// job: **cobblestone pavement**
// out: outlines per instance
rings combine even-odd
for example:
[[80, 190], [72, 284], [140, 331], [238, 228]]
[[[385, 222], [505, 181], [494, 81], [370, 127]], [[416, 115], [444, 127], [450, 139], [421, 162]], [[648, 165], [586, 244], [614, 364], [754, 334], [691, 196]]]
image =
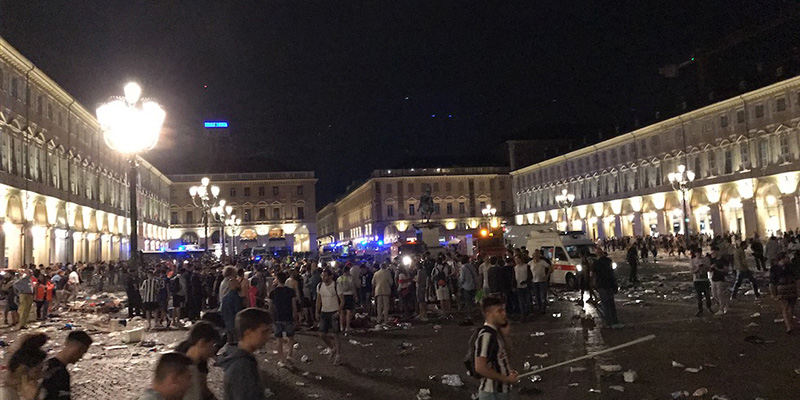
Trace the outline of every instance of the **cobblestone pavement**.
[[[773, 300], [756, 301], [751, 294], [734, 302], [729, 315], [694, 317], [695, 307], [684, 261], [664, 260], [639, 269], [644, 285], [637, 290], [622, 290], [616, 299], [620, 320], [627, 325], [621, 330], [599, 329], [590, 321], [573, 318], [582, 310], [568, 298], [576, 294], [555, 289], [561, 298], [552, 303], [546, 315], [539, 315], [531, 322], [515, 325], [512, 332], [511, 362], [521, 372], [526, 362], [535, 365], [546, 365], [580, 356], [654, 333], [658, 339], [637, 346], [573, 364], [578, 369], [571, 373], [569, 366], [543, 372], [539, 382], [525, 381], [516, 387], [529, 391], [517, 398], [578, 399], [670, 399], [673, 392], [707, 388], [709, 400], [714, 395], [724, 395], [731, 399], [797, 399], [800, 392], [800, 376], [794, 369], [800, 368], [798, 336], [786, 336], [782, 324], [773, 321], [781, 316]], [[431, 389], [432, 399], [469, 399], [478, 382], [466, 376], [461, 362], [473, 327], [459, 326], [457, 319], [424, 323], [411, 322], [412, 328], [381, 332], [356, 333], [343, 339], [343, 367], [334, 367], [325, 355], [320, 354], [321, 341], [311, 332], [300, 333], [295, 370], [278, 369], [271, 348], [258, 355], [268, 387], [280, 398], [369, 399], [413, 399], [420, 388]], [[133, 345], [114, 350], [103, 349], [119, 344], [119, 338], [101, 332], [94, 335], [96, 342], [87, 357], [73, 368], [74, 399], [131, 399], [147, 387], [158, 352], [167, 351], [185, 336], [185, 331], [149, 333], [146, 339], [157, 341], [156, 351]], [[636, 370], [639, 378], [635, 383], [625, 383], [620, 372], [606, 372], [601, 366], [619, 365], [623, 371]], [[51, 349], [55, 350], [68, 332], [55, 330], [65, 322], [59, 321], [43, 328], [54, 338]], [[438, 379], [445, 374], [459, 374], [466, 385], [460, 389], [443, 385]], [[221, 397], [221, 370], [211, 367], [211, 387]], [[752, 344], [744, 339], [755, 335], [768, 343]], [[591, 305], [586, 305], [586, 313], [596, 316], [598, 311]], [[14, 340], [16, 333], [4, 330], [5, 340]], [[618, 275], [627, 276], [625, 266], [621, 264]], [[303, 354], [312, 358], [308, 363], [299, 362]], [[673, 368], [672, 361], [683, 364], [684, 368]], [[403, 343], [410, 343], [412, 347], [402, 351]], [[533, 386], [543, 393], [530, 394]], [[689, 372], [685, 368], [697, 368], [699, 372]]]

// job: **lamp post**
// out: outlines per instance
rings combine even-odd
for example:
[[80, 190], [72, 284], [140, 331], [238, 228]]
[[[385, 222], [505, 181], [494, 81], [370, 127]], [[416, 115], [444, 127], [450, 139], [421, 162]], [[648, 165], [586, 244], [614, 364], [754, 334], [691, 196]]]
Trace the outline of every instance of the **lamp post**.
[[482, 214], [487, 220], [487, 228], [491, 231], [492, 226], [491, 225], [492, 219], [495, 217], [496, 213], [496, 208], [494, 208], [490, 205], [487, 204], [486, 207], [481, 210]]
[[670, 172], [668, 175], [668, 179], [674, 190], [680, 190], [682, 194], [683, 222], [684, 235], [688, 235], [689, 231], [689, 216], [687, 208], [686, 192], [691, 189], [695, 176], [694, 172], [686, 169], [685, 165], [678, 165], [678, 172]]
[[225, 220], [225, 226], [231, 228], [230, 238], [231, 242], [230, 245], [231, 253], [235, 255], [235, 250], [233, 238], [238, 234], [239, 229], [241, 225], [241, 219], [236, 217], [233, 213]]
[[193, 186], [189, 188], [189, 193], [195, 207], [203, 209], [204, 236], [205, 240], [205, 249], [207, 252], [209, 248], [208, 244], [208, 230], [209, 216], [213, 208], [217, 207], [220, 199], [219, 198], [220, 188], [215, 185], [210, 185], [210, 179], [207, 177], [202, 178], [199, 186]]
[[569, 215], [568, 211], [572, 206], [574, 202], [575, 198], [574, 194], [568, 193], [568, 189], [563, 189], [561, 194], [555, 196], [556, 204], [564, 211], [566, 228], [565, 231], [569, 231], [570, 229], [569, 225], [570, 225]]
[[226, 201], [223, 199], [219, 201], [218, 206], [211, 209], [211, 213], [214, 218], [214, 221], [221, 224], [220, 231], [221, 254], [223, 257], [226, 255], [225, 244], [226, 240], [225, 237], [225, 225], [227, 220], [232, 213], [233, 209], [231, 205], [226, 205]]
[[130, 261], [133, 267], [138, 264], [138, 213], [137, 206], [138, 156], [142, 153], [153, 148], [156, 144], [166, 115], [162, 107], [154, 101], [141, 98], [142, 88], [137, 84], [132, 82], [125, 85], [123, 97], [114, 97], [108, 102], [101, 105], [96, 111], [97, 118], [103, 133], [104, 140], [108, 147], [128, 157], [129, 167], [129, 190], [130, 230]]

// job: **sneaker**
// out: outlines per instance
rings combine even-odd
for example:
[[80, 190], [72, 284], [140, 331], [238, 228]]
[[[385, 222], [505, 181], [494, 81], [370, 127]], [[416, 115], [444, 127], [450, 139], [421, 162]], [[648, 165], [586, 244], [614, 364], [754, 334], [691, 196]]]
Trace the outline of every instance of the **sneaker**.
[[338, 354], [336, 354], [333, 359], [333, 365], [336, 366], [340, 366], [341, 364], [340, 355]]

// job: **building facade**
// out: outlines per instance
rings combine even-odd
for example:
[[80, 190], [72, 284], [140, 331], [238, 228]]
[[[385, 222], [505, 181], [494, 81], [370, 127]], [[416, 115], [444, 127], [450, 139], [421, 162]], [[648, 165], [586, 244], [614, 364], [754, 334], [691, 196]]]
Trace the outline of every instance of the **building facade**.
[[[681, 192], [671, 185], [667, 176], [683, 165], [697, 176], [686, 194], [689, 231], [710, 234], [733, 232], [751, 237], [757, 233], [762, 237], [787, 230], [797, 230], [800, 225], [798, 205], [798, 180], [800, 176], [800, 77], [786, 80], [679, 116], [512, 172], [516, 224], [557, 223], [561, 228], [584, 229], [591, 236], [600, 238], [660, 234], [683, 233], [684, 213]], [[575, 195], [574, 204], [566, 213], [558, 208], [554, 197], [564, 189]]]
[[[6, 267], [17, 268], [23, 263], [46, 264], [60, 262], [111, 260], [129, 257], [129, 230], [128, 161], [109, 149], [105, 144], [95, 116], [4, 40], [0, 37], [0, 217], [2, 224], [0, 231], [0, 257]], [[170, 180], [145, 161], [141, 161], [139, 177], [139, 244], [142, 249], [158, 248], [166, 244]]]
[[[315, 189], [316, 179], [313, 172], [265, 172], [254, 173], [195, 175], [173, 175], [170, 190], [170, 223], [169, 234], [171, 247], [176, 248], [181, 245], [204, 243], [205, 235], [202, 209], [196, 207], [189, 195], [189, 187], [199, 185], [202, 177], [208, 177], [212, 184], [220, 187], [220, 197], [233, 207], [233, 213], [242, 221], [240, 227], [234, 231], [229, 228], [224, 236], [233, 238], [234, 251], [260, 246], [289, 249], [295, 252], [316, 251], [317, 243]], [[222, 223], [211, 221], [209, 225], [209, 243], [220, 243]]]
[[511, 183], [507, 168], [489, 167], [470, 168], [438, 168], [395, 170], [375, 170], [368, 181], [356, 188], [339, 200], [324, 207], [319, 216], [320, 226], [324, 220], [327, 238], [323, 244], [349, 242], [357, 243], [372, 242], [392, 243], [417, 236], [413, 225], [423, 222], [419, 210], [421, 196], [429, 189], [434, 202], [434, 211], [430, 221], [439, 223], [443, 225], [442, 238], [446, 240], [471, 234], [485, 219], [481, 210], [489, 204], [497, 210], [493, 224], [497, 224], [512, 213]]

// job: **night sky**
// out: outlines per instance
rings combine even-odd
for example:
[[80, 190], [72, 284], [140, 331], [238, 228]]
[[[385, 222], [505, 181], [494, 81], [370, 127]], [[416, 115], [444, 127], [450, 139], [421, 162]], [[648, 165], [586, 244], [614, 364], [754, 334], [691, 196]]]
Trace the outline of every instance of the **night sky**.
[[[784, 13], [793, 1], [549, 1], [473, 2], [421, 1], [320, 2], [228, 1], [207, 2], [87, 0], [71, 1], [2, 0], [0, 7], [0, 34], [91, 110], [111, 95], [121, 94], [122, 84], [133, 78], [142, 84], [145, 95], [161, 101], [169, 115], [160, 144], [146, 158], [167, 174], [273, 170], [315, 170], [318, 178], [318, 208], [342, 193], [351, 182], [364, 179], [375, 168], [442, 166], [437, 164], [479, 165], [493, 162], [487, 151], [507, 139], [571, 137], [597, 139], [599, 132], [624, 131], [652, 122], [670, 90], [670, 81], [658, 73], [662, 65], [687, 61], [698, 47], [710, 46], [738, 29]], [[201, 125], [204, 119], [230, 120], [232, 140], [224, 145], [209, 140]]]

